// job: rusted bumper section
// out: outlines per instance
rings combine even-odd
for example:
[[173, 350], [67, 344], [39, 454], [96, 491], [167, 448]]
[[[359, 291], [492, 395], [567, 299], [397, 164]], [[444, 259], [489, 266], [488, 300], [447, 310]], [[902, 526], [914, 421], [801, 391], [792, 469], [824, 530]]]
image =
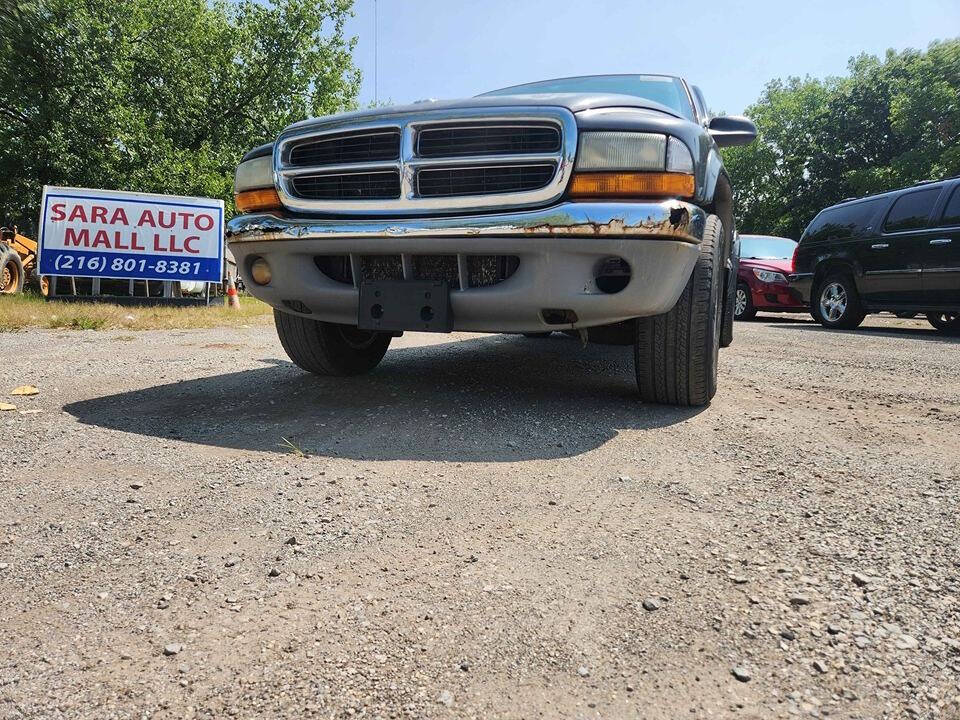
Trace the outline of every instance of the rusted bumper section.
[[706, 213], [697, 206], [679, 201], [638, 203], [565, 203], [545, 209], [481, 216], [354, 220], [325, 219], [301, 216], [289, 217], [272, 214], [255, 214], [235, 217], [227, 225], [227, 240], [232, 244], [251, 242], [305, 239], [477, 237], [492, 236], [526, 237], [533, 236], [613, 236], [676, 239], [699, 244], [704, 232]]
[[[570, 310], [577, 319], [560, 327], [590, 327], [667, 311], [674, 305], [695, 263], [706, 222], [706, 213], [697, 206], [678, 201], [628, 203], [565, 203], [546, 209], [481, 216], [351, 220], [259, 214], [236, 217], [228, 223], [227, 238], [249, 291], [278, 309], [332, 322], [356, 325], [364, 263], [374, 256], [396, 256], [405, 279], [415, 279], [420, 257], [455, 256], [461, 273], [450, 295], [455, 330], [503, 332], [532, 332], [555, 328], [556, 314], [544, 310]], [[469, 282], [471, 257], [508, 256], [519, 262], [508, 277], [493, 285], [472, 288]], [[621, 258], [630, 268], [630, 281], [615, 293], [597, 282], [598, 268], [612, 258]], [[340, 256], [352, 270], [349, 282], [330, 277], [317, 262], [318, 257]], [[272, 267], [272, 280], [266, 285], [255, 285], [249, 275], [250, 263], [262, 256]]]

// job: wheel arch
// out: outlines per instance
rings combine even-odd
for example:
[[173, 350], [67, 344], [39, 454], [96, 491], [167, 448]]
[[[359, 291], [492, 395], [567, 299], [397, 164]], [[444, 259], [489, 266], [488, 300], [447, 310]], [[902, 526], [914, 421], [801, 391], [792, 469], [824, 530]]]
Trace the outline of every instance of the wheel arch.
[[846, 258], [829, 258], [818, 263], [814, 271], [810, 293], [810, 299], [811, 305], [815, 302], [815, 298], [818, 291], [820, 283], [829, 275], [833, 273], [848, 273], [853, 279], [858, 291], [860, 290], [859, 285], [859, 267], [852, 259]]

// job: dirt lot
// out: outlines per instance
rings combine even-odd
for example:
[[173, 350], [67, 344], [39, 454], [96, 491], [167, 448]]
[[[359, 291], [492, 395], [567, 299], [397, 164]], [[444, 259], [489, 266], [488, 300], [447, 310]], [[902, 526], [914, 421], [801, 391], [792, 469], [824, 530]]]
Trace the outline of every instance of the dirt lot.
[[[562, 336], [540, 341], [507, 336], [405, 336], [369, 378], [325, 380], [307, 376], [288, 363], [270, 327], [160, 332], [32, 330], [2, 335], [1, 391], [19, 410], [1, 413], [0, 546], [0, 718], [248, 717], [775, 718], [960, 718], [960, 340], [939, 337], [923, 322], [870, 318], [861, 332], [826, 332], [800, 319], [739, 324], [737, 345], [721, 354], [721, 390], [712, 406], [700, 412], [638, 405], [629, 349], [589, 347]], [[27, 382], [41, 390], [32, 398], [10, 397], [9, 390]]]

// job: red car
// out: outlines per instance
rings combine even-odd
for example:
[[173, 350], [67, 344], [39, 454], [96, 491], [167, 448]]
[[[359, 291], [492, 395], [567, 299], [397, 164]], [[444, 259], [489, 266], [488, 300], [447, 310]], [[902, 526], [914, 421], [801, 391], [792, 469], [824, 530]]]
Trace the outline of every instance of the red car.
[[797, 243], [786, 238], [758, 235], [740, 235], [740, 261], [734, 311], [734, 317], [738, 320], [752, 319], [758, 311], [783, 312], [798, 312], [808, 310], [800, 295], [789, 287], [787, 276], [792, 272], [792, 259]]

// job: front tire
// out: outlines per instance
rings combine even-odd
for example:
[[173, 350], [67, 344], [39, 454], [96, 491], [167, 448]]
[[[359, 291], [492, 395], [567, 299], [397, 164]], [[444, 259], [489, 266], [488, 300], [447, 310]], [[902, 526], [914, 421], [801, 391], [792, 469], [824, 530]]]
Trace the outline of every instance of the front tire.
[[927, 313], [926, 317], [930, 324], [939, 331], [948, 334], [956, 334], [960, 333], [960, 313]]
[[737, 284], [737, 287], [734, 306], [734, 316], [736, 320], [748, 320], [752, 319], [756, 316], [757, 311], [752, 301], [752, 294], [749, 286], [742, 282]]
[[717, 390], [717, 373], [722, 317], [723, 264], [721, 256], [723, 229], [720, 218], [709, 215], [700, 249], [700, 254], [685, 288], [673, 309], [665, 314], [637, 319], [635, 347], [635, 371], [640, 396], [644, 402], [685, 406], [702, 406], [709, 403]]
[[861, 303], [853, 278], [848, 274], [830, 274], [818, 285], [817, 290], [813, 297], [812, 310], [814, 316], [821, 325], [827, 328], [854, 329], [861, 324], [866, 314]]
[[736, 274], [732, 272], [732, 276], [727, 278], [724, 284], [726, 288], [723, 305], [723, 315], [721, 327], [720, 344], [721, 349], [728, 347], [733, 344], [733, 328], [735, 317], [736, 279]]
[[24, 271], [22, 262], [17, 252], [5, 244], [0, 244], [0, 294], [15, 294], [21, 292], [24, 284]]
[[355, 327], [319, 321], [275, 310], [274, 317], [278, 336], [285, 351], [292, 361], [301, 368], [316, 375], [335, 376], [353, 376], [368, 373], [379, 364], [386, 352], [392, 339], [390, 334], [372, 331], [360, 330]]

